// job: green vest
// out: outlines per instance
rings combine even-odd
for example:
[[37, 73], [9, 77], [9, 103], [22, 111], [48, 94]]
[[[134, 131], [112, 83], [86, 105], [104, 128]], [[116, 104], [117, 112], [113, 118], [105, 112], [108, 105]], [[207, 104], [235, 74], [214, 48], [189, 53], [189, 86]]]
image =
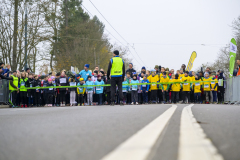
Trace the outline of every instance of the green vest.
[[123, 62], [122, 58], [118, 57], [114, 57], [113, 59], [112, 57], [112, 61], [111, 76], [114, 76], [112, 77], [117, 76], [123, 75], [122, 74]]
[[[13, 79], [13, 83], [17, 88], [18, 86], [18, 77], [16, 77], [12, 75]], [[9, 83], [9, 90], [17, 90], [11, 86], [10, 81]]]
[[24, 81], [21, 77], [20, 82], [20, 91], [26, 91], [28, 90], [24, 88], [27, 88], [25, 86], [28, 79], [29, 78], [25, 78]]

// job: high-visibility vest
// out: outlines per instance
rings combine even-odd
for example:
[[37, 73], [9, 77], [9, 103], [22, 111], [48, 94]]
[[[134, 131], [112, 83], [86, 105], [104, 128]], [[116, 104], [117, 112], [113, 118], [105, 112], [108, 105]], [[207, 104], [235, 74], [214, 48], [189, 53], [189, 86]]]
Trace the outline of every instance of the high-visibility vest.
[[29, 78], [22, 79], [21, 77], [20, 82], [20, 91], [26, 91], [28, 90], [24, 88], [26, 88], [25, 85], [28, 79]]
[[240, 76], [240, 65], [237, 73], [237, 76]]
[[[18, 86], [18, 77], [16, 77], [12, 75], [13, 79], [13, 83], [17, 88]], [[9, 83], [9, 90], [17, 90], [11, 86], [10, 81]]]
[[123, 75], [122, 74], [123, 62], [122, 58], [118, 57], [114, 57], [113, 59], [112, 57], [112, 62], [111, 75], [112, 77], [117, 76]]

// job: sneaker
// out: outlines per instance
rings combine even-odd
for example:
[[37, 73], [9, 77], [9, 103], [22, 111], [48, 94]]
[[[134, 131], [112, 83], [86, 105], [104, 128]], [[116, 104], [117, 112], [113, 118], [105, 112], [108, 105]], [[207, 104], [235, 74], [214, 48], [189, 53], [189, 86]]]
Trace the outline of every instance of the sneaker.
[[111, 102], [110, 106], [114, 106], [116, 104], [113, 102]]
[[46, 103], [44, 107], [47, 107], [48, 105]]
[[25, 103], [25, 108], [27, 108], [27, 105]]
[[138, 102], [136, 102], [136, 105], [138, 105]]
[[64, 107], [65, 105], [63, 102], [62, 106]]
[[124, 106], [124, 105], [123, 101], [120, 101], [120, 106]]
[[24, 107], [22, 103], [21, 108], [23, 108]]
[[135, 103], [133, 102], [130, 104], [133, 105]]
[[52, 107], [52, 104], [49, 104], [50, 107]]
[[12, 108], [16, 108], [13, 104], [12, 107]]

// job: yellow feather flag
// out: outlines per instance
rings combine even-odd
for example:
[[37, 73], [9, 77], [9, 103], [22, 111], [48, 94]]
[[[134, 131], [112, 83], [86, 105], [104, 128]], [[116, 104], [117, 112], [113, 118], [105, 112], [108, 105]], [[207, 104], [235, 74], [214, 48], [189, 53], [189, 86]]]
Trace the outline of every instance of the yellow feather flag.
[[189, 60], [188, 65], [186, 71], [191, 71], [192, 67], [193, 67], [193, 63], [196, 57], [197, 57], [197, 53], [194, 51], [193, 51]]

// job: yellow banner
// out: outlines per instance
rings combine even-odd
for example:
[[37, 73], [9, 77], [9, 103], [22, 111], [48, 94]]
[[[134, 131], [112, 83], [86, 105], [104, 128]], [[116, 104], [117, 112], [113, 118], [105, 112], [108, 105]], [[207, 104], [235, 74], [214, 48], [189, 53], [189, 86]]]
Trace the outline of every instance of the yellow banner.
[[196, 57], [197, 57], [197, 53], [194, 51], [193, 51], [189, 60], [188, 65], [186, 71], [191, 71], [192, 67], [193, 67], [193, 63]]

